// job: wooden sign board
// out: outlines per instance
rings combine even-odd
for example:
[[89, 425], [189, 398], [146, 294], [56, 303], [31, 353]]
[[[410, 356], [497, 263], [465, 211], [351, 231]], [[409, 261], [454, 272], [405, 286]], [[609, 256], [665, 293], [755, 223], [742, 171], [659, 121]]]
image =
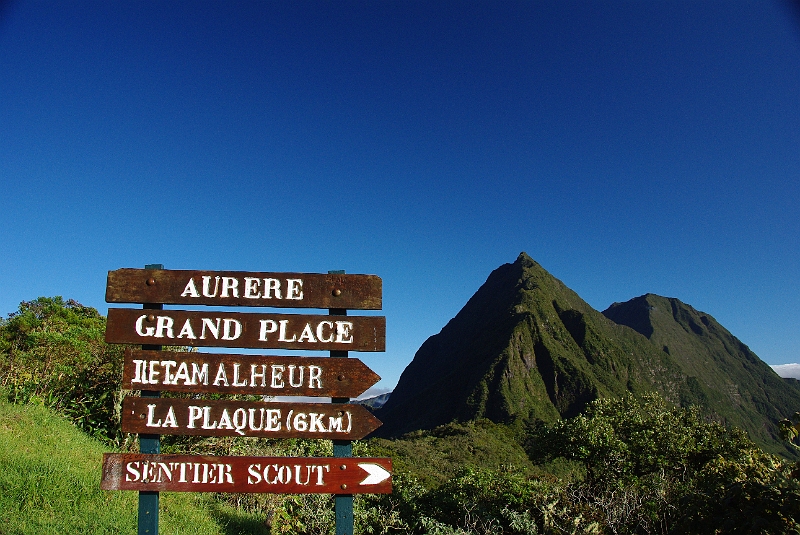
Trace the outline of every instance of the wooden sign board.
[[315, 315], [238, 313], [211, 311], [150, 310], [110, 308], [108, 312], [105, 340], [110, 343], [179, 346], [193, 346], [304, 350], [385, 351], [385, 316], [327, 316]]
[[249, 272], [133, 269], [126, 268], [108, 272], [106, 302], [113, 303], [149, 303], [228, 306], [360, 309], [379, 310], [382, 306], [382, 280], [376, 275]]
[[383, 424], [363, 406], [355, 404], [252, 402], [233, 400], [200, 400], [190, 399], [125, 397], [122, 408], [122, 428], [124, 432], [147, 434], [213, 436], [251, 436], [275, 438], [311, 438], [345, 440], [360, 440]]
[[310, 458], [207, 456], [128, 454], [106, 454], [103, 458], [101, 489], [108, 490], [195, 492], [264, 493], [293, 494], [332, 494], [391, 493], [391, 480], [392, 464], [390, 458]]
[[348, 398], [356, 398], [381, 378], [358, 359], [344, 359], [324, 357], [297, 357], [179, 352], [148, 351], [127, 349], [124, 358], [122, 388], [134, 390], [151, 390], [181, 392], [284, 396], [306, 396]]

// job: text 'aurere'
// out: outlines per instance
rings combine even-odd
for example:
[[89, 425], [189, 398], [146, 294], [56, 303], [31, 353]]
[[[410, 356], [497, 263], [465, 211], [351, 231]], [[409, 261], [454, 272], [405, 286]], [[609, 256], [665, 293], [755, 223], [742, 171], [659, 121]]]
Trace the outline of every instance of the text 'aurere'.
[[201, 298], [227, 298], [232, 297], [249, 299], [303, 300], [303, 280], [298, 278], [290, 278], [284, 279], [270, 278], [242, 277], [240, 282], [240, 278], [227, 276], [206, 276], [200, 277], [199, 284], [195, 281], [195, 277], [190, 278], [181, 294], [181, 297]]

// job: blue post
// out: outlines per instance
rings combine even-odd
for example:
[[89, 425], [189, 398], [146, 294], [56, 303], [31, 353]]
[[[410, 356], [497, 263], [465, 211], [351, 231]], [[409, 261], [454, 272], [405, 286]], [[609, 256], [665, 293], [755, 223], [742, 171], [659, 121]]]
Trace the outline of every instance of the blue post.
[[[159, 508], [159, 491], [139, 491], [138, 520], [138, 535], [158, 535]], [[140, 453], [155, 454], [160, 454], [160, 435], [139, 434]], [[141, 391], [141, 397], [160, 398], [160, 391]], [[156, 310], [163, 310], [163, 304], [143, 304], [143, 309]], [[142, 350], [162, 350], [162, 345], [142, 345]], [[150, 264], [145, 266], [145, 269], [163, 269], [163, 264]]]
[[[335, 504], [335, 535], [353, 535], [354, 529], [353, 500], [352, 494], [348, 495], [338, 494], [334, 496]], [[352, 442], [348, 440], [333, 440], [333, 456], [345, 458], [352, 457]], [[348, 358], [348, 351], [332, 351], [330, 353], [330, 358]], [[329, 315], [343, 316], [347, 315], [347, 309], [329, 309]], [[350, 398], [332, 398], [332, 403], [349, 403]], [[344, 271], [329, 271], [329, 274], [344, 274]]]

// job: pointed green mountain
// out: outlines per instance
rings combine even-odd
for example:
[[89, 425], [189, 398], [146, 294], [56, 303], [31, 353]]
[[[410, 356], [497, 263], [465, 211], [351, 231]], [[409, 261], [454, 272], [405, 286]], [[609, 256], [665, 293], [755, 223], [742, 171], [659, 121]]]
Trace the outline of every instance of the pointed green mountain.
[[681, 378], [680, 370], [669, 356], [653, 347], [648, 340], [630, 328], [616, 324], [594, 309], [523, 252], [513, 264], [506, 264], [496, 269], [456, 316], [439, 333], [426, 340], [400, 378], [397, 388], [378, 414], [383, 423], [382, 434], [396, 434], [418, 429], [426, 429], [455, 420], [465, 421], [483, 417], [499, 422], [533, 418], [550, 421], [579, 414], [591, 400], [601, 396], [617, 396], [629, 391], [640, 392], [656, 389], [667, 393]]
[[[724, 331], [730, 337], [718, 343], [728, 351], [730, 363], [701, 365], [695, 362], [698, 348], [679, 336], [687, 329], [653, 320], [615, 305], [620, 315], [609, 314], [614, 320], [597, 311], [523, 252], [514, 263], [499, 266], [453, 319], [440, 332], [426, 340], [402, 375], [388, 402], [375, 413], [384, 423], [378, 433], [382, 436], [394, 436], [420, 429], [429, 429], [454, 421], [467, 421], [484, 418], [503, 423], [536, 420], [548, 422], [578, 414], [595, 398], [656, 391], [676, 405], [699, 404], [709, 414], [746, 428], [758, 441], [778, 448], [771, 430], [778, 412], [795, 402], [800, 408], [800, 391], [784, 382], [750, 351], [735, 353], [745, 347], [707, 315], [699, 314], [693, 321], [709, 330], [702, 317], [720, 333]], [[736, 404], [719, 385], [736, 384], [746, 395]], [[763, 398], [752, 395], [748, 379], [762, 384], [771, 371]], [[767, 411], [759, 399], [773, 400], [783, 395], [784, 401]], [[742, 374], [728, 374], [737, 364]], [[749, 369], [758, 371], [753, 377], [747, 375]]]

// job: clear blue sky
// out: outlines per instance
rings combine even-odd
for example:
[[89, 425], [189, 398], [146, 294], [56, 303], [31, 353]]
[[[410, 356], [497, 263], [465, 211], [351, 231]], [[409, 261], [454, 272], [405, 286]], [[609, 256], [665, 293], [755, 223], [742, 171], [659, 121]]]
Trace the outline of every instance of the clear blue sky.
[[106, 271], [161, 262], [168, 268], [320, 272], [336, 269], [382, 276], [388, 336], [386, 354], [358, 355], [384, 378], [380, 386], [391, 389], [421, 343], [444, 326], [495, 268], [525, 251], [597, 309], [650, 292], [678, 298], [713, 316], [771, 365], [800, 362], [800, 12], [789, 1], [490, 1], [60, 2], [20, 0], [0, 3], [0, 314], [7, 315], [23, 300], [60, 294], [104, 311]]

